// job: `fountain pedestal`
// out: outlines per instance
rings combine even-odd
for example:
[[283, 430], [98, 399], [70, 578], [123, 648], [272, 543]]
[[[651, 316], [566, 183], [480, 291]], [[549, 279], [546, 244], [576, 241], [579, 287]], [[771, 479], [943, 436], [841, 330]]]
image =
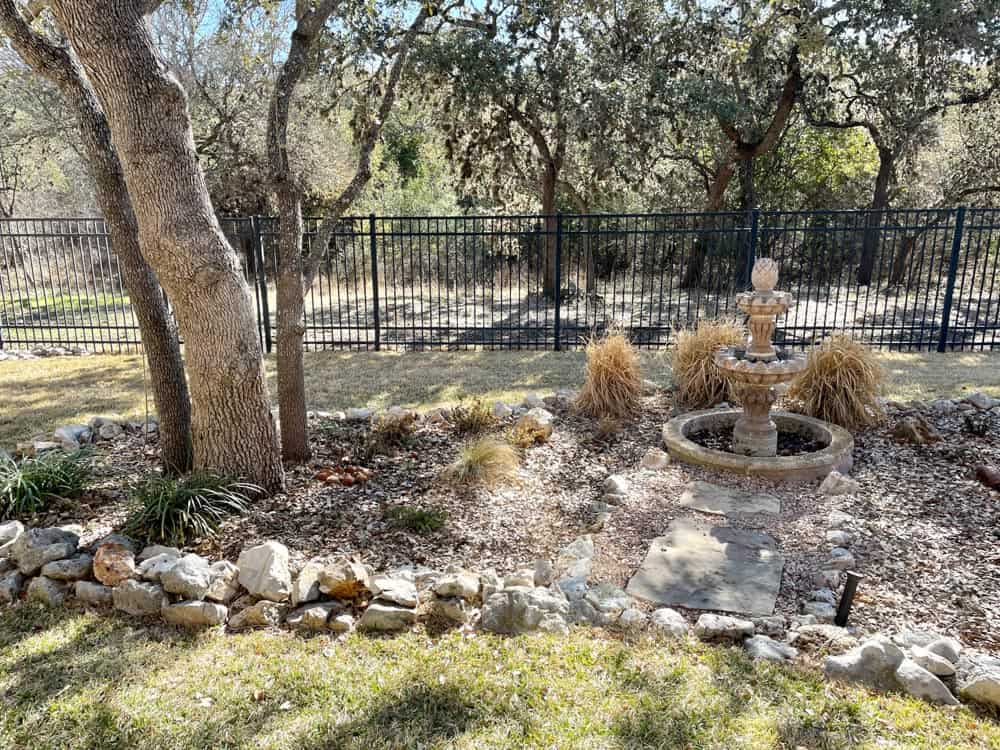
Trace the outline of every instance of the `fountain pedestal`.
[[732, 441], [733, 452], [741, 455], [754, 456], [775, 456], [777, 452], [777, 427], [770, 415], [771, 409], [778, 395], [772, 386], [758, 387], [747, 385], [741, 390], [740, 397], [743, 407], [743, 413], [734, 425]]

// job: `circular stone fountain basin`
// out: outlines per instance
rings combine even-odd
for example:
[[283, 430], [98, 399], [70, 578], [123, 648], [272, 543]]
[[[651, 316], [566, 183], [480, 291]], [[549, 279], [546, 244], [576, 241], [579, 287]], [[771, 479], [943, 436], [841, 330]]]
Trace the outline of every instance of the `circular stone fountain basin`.
[[847, 430], [813, 418], [782, 411], [772, 412], [771, 417], [780, 432], [803, 434], [825, 447], [818, 451], [794, 456], [759, 457], [746, 456], [704, 447], [690, 440], [688, 436], [703, 431], [720, 431], [732, 428], [743, 412], [739, 409], [715, 409], [691, 412], [674, 418], [663, 427], [663, 440], [666, 448], [673, 457], [688, 463], [745, 475], [758, 476], [780, 481], [807, 481], [824, 477], [832, 471], [848, 472], [853, 464], [853, 438]]

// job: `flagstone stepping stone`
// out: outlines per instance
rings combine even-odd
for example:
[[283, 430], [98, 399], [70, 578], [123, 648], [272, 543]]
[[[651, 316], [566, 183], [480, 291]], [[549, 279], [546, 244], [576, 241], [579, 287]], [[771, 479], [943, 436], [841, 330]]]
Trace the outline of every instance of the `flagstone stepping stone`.
[[680, 499], [680, 505], [705, 513], [730, 517], [760, 513], [775, 514], [780, 513], [780, 501], [777, 497], [766, 494], [755, 494], [702, 481], [694, 481], [685, 486]]
[[731, 612], [755, 616], [770, 615], [773, 611], [780, 584], [783, 562], [774, 539], [767, 534], [722, 526], [706, 526], [682, 517], [671, 522], [666, 534], [653, 540], [644, 561], [626, 587], [627, 593], [659, 605]]

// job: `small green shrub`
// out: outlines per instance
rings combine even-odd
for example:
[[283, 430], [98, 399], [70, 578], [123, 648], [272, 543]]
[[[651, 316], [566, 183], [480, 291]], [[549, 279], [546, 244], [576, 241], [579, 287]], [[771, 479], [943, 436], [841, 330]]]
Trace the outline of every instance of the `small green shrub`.
[[479, 398], [469, 404], [462, 404], [454, 408], [451, 420], [457, 432], [464, 434], [479, 434], [497, 425], [497, 419], [493, 416], [491, 408]]
[[72, 498], [81, 495], [92, 473], [89, 453], [82, 451], [68, 452], [52, 451], [42, 455], [17, 462], [6, 456], [0, 457], [0, 518], [6, 519], [38, 512], [45, 509], [52, 500], [58, 498]]
[[447, 512], [443, 509], [434, 507], [424, 508], [405, 506], [395, 506], [388, 511], [387, 516], [394, 525], [419, 533], [433, 533], [444, 527], [447, 519]]
[[137, 507], [126, 523], [126, 533], [145, 538], [151, 542], [178, 545], [184, 545], [191, 539], [214, 536], [226, 517], [245, 514], [249, 509], [249, 497], [262, 491], [254, 485], [204, 473], [195, 473], [178, 479], [157, 476], [149, 478], [132, 489], [131, 496]]

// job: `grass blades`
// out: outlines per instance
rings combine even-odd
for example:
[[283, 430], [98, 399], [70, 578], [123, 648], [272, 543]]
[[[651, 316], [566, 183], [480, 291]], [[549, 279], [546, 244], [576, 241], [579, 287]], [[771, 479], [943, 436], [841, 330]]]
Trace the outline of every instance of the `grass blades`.
[[79, 496], [84, 490], [92, 472], [89, 453], [85, 451], [64, 452], [60, 451], [50, 451], [39, 456], [25, 459], [19, 462], [5, 455], [0, 456], [0, 519], [9, 519], [29, 515], [44, 510], [52, 500], [59, 498], [73, 498]]
[[710, 408], [721, 402], [735, 399], [730, 385], [714, 362], [714, 356], [717, 349], [723, 346], [735, 346], [743, 343], [745, 338], [742, 328], [733, 321], [701, 320], [695, 328], [677, 330], [675, 347], [672, 354], [673, 376], [679, 403], [690, 409]]
[[639, 354], [620, 329], [610, 329], [603, 336], [591, 338], [587, 343], [586, 350], [587, 359], [585, 380], [576, 400], [576, 407], [582, 413], [597, 419], [608, 417], [622, 420], [638, 411], [642, 390]]

